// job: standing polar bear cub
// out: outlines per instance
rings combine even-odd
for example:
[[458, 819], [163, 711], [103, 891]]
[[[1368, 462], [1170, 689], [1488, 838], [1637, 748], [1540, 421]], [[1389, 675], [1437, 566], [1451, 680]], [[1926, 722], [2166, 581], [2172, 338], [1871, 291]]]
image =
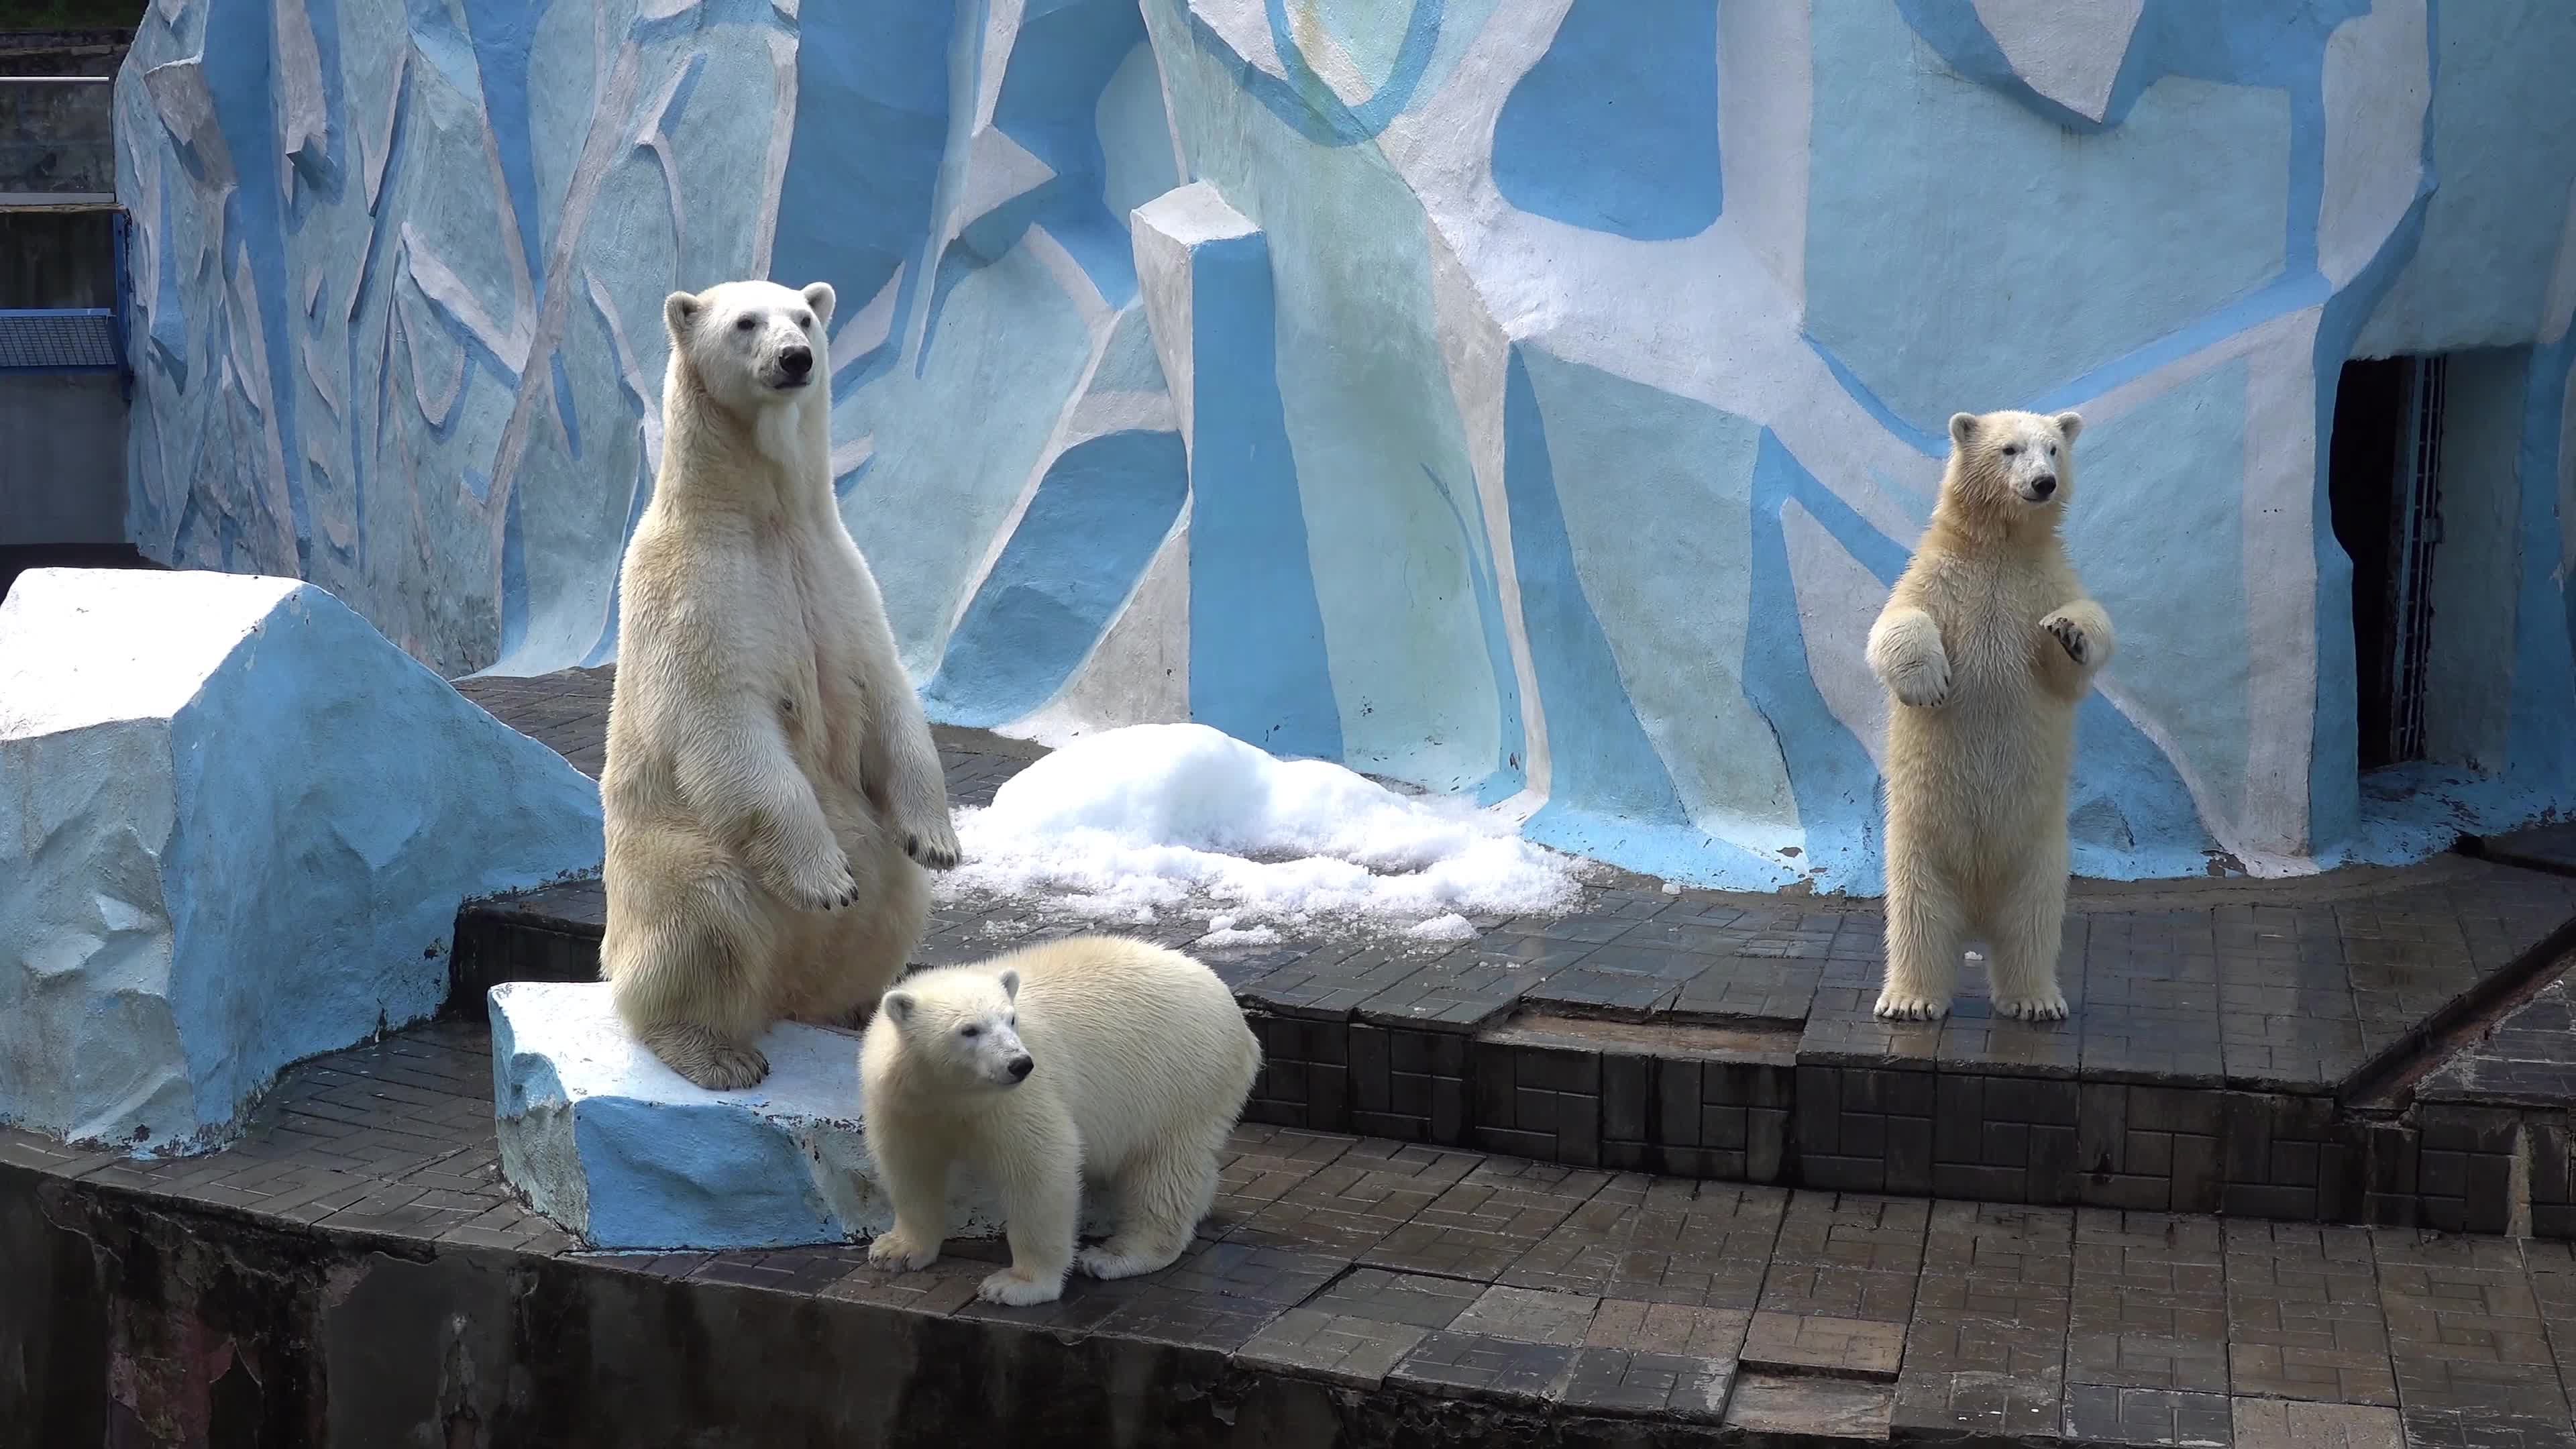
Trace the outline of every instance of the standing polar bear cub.
[[1999, 413], [1951, 417], [1952, 449], [1929, 528], [1868, 637], [1867, 661], [1894, 697], [1886, 751], [1887, 965], [1878, 1016], [1927, 1020], [1947, 1014], [1965, 941], [1973, 934], [1988, 942], [1994, 1008], [2003, 1015], [2036, 1020], [2062, 1019], [2068, 1009], [2056, 976], [2068, 875], [2067, 799], [2076, 708], [2114, 652], [2113, 630], [2103, 607], [2085, 595], [2057, 531], [2073, 489], [2078, 414]]
[[663, 453], [654, 493], [621, 567], [620, 649], [601, 784], [606, 829], [604, 973], [623, 1016], [661, 1060], [699, 1086], [722, 1091], [756, 1084], [769, 1070], [755, 1040], [780, 1017], [843, 1021], [871, 1005], [904, 964], [926, 921], [928, 886], [922, 867], [951, 868], [959, 858], [939, 756], [895, 647], [875, 581], [839, 514], [830, 477], [828, 326], [835, 293], [748, 280], [668, 297]]
[[[1056, 1300], [1071, 1264], [1103, 1279], [1152, 1273], [1179, 1258], [1213, 1201], [1221, 1150], [1260, 1069], [1260, 1048], [1227, 987], [1207, 967], [1178, 952], [1133, 939], [1093, 936], [1039, 944], [983, 963], [919, 972], [888, 992], [860, 1050], [866, 1140], [894, 1205], [895, 1226], [870, 1244], [871, 1261], [906, 1271], [935, 1261], [945, 1235], [950, 1164], [963, 1158], [999, 1191], [1012, 1263], [984, 1279], [979, 1292], [987, 1301], [1020, 1306]], [[1115, 1204], [1117, 1230], [1102, 1246], [1074, 1251], [1084, 1180], [1108, 1188]]]

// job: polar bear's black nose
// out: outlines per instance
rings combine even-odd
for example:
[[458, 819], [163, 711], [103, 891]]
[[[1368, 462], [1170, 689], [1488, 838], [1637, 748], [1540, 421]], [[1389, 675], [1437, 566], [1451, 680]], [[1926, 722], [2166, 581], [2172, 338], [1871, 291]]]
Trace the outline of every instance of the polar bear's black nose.
[[813, 360], [811, 350], [806, 346], [794, 345], [782, 350], [779, 359], [781, 369], [791, 377], [802, 377], [811, 371]]
[[1033, 1069], [1034, 1063], [1030, 1056], [1024, 1054], [1013, 1057], [1008, 1064], [1008, 1070], [1014, 1081], [1027, 1079]]
[[2057, 479], [2052, 475], [2043, 474], [2033, 480], [2031, 485], [2033, 496], [2039, 500], [2046, 500], [2052, 496], [2057, 487]]

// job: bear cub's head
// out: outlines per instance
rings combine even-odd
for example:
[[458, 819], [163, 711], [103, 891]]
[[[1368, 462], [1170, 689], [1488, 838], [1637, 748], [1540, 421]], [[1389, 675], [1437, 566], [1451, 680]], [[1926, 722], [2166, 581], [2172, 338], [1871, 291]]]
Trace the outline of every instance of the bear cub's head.
[[969, 972], [944, 972], [916, 987], [902, 987], [885, 994], [878, 1011], [900, 1034], [907, 1066], [929, 1082], [951, 1091], [1008, 1090], [1028, 1079], [1036, 1064], [1017, 1033], [1016, 996], [1020, 983], [1019, 972], [1006, 968], [993, 977]]
[[724, 283], [701, 293], [673, 292], [666, 298], [665, 317], [675, 361], [684, 363], [712, 398], [735, 412], [750, 413], [771, 404], [801, 402], [815, 382], [828, 378], [827, 330], [836, 297], [830, 284], [817, 282], [798, 291], [763, 280]]
[[1981, 415], [1958, 413], [1948, 420], [1953, 449], [1944, 484], [1944, 496], [1955, 496], [1961, 505], [1981, 511], [2061, 510], [2072, 495], [2074, 444], [2084, 420], [2072, 410], [2051, 416], [2019, 411], [2004, 411]]

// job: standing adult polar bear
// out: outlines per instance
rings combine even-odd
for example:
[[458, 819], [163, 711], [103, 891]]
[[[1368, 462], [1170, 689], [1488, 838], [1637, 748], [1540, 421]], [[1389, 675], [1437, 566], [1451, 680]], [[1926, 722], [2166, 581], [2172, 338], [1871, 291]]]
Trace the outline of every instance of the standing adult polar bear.
[[2100, 604], [2087, 596], [2060, 539], [2059, 526], [2074, 489], [2074, 445], [2084, 422], [2074, 411], [2048, 416], [2014, 411], [1951, 417], [1952, 448], [1931, 522], [1867, 640], [1867, 660], [1894, 698], [1886, 751], [1887, 966], [1876, 1014], [1891, 1019], [1934, 1019], [1948, 1013], [1966, 936], [1987, 941], [1994, 1009], [2007, 1017], [2052, 1021], [2068, 1013], [2057, 972], [2068, 877], [2068, 791], [2077, 708], [2116, 647], [2111, 622]]
[[753, 1085], [769, 1071], [756, 1039], [778, 1019], [841, 1020], [872, 1007], [919, 939], [927, 915], [927, 868], [948, 869], [959, 860], [941, 762], [894, 644], [875, 581], [839, 514], [830, 476], [828, 329], [834, 289], [742, 281], [668, 297], [663, 453], [655, 491], [622, 563], [619, 654], [602, 779], [607, 917], [601, 967], [623, 1017], [660, 1059], [694, 1083], [717, 1091]]

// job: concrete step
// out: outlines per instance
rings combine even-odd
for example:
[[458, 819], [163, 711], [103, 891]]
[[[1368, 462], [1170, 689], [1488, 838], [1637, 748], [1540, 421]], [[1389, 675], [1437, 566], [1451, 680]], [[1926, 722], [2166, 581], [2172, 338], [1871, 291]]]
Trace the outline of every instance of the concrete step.
[[[2068, 924], [2070, 1021], [2042, 1026], [1993, 1018], [1972, 969], [1952, 1018], [1940, 1023], [1882, 1023], [1868, 1015], [1880, 966], [1879, 917], [1864, 908], [1685, 893], [1599, 891], [1569, 918], [1482, 923], [1480, 940], [1434, 955], [1333, 940], [1201, 951], [1249, 1012], [1267, 1059], [1246, 1119], [1273, 1126], [1512, 1154], [1538, 1161], [1721, 1181], [2047, 1205], [2077, 1204], [2307, 1222], [2373, 1223], [2576, 1237], [2567, 1111], [2454, 1082], [2419, 1101], [2411, 1088], [2561, 973], [2576, 930], [2576, 879], [2454, 854], [2406, 871], [2358, 871], [2299, 881], [2089, 888]], [[605, 905], [595, 882], [469, 905], [459, 916], [449, 1006], [469, 1016], [498, 980], [594, 980]], [[920, 953], [921, 965], [974, 959], [1066, 925], [942, 911]], [[1162, 938], [1190, 950], [1181, 926]]]

